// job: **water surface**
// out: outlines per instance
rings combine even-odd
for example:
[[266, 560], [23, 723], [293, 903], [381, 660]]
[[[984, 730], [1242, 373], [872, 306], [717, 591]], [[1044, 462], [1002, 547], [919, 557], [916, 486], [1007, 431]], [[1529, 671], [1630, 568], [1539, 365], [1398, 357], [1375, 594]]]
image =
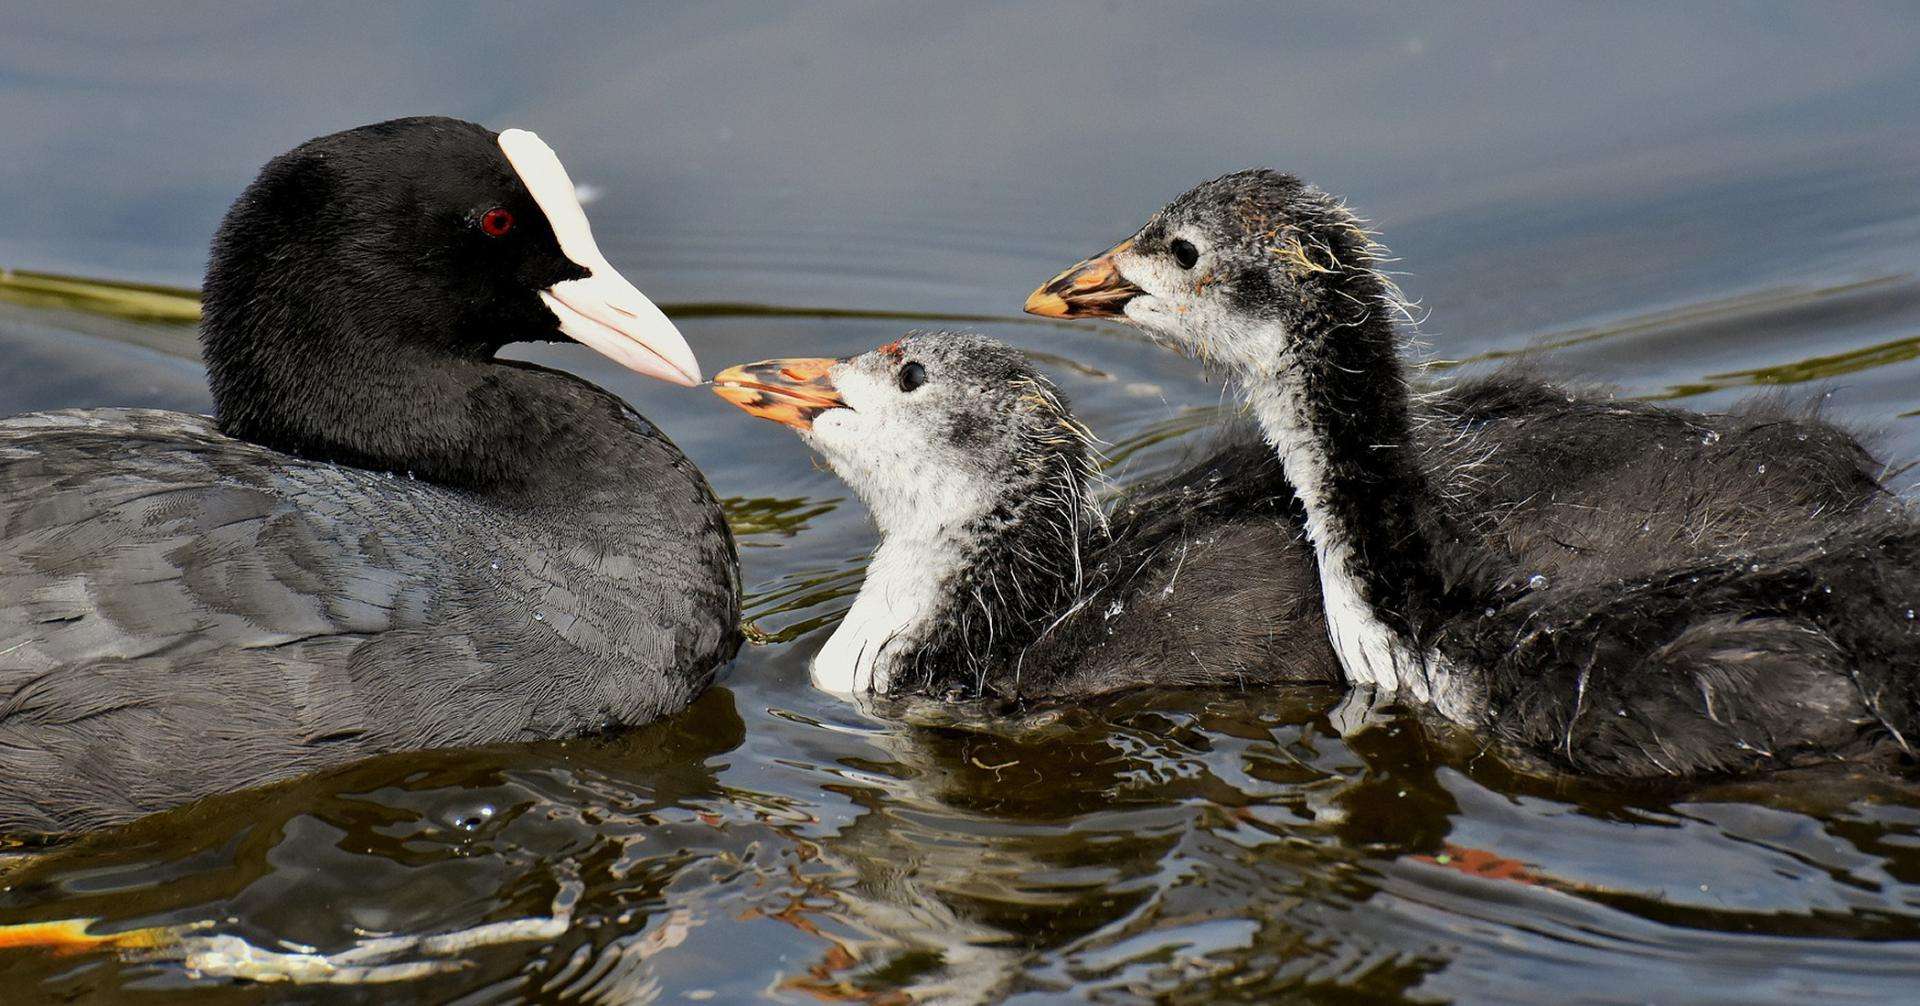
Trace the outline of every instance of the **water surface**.
[[[647, 9], [424, 5], [389, 11], [275, 7], [91, 13], [16, 4], [0, 42], [1, 266], [192, 287], [217, 217], [264, 159], [309, 136], [392, 115], [439, 112], [540, 130], [595, 193], [595, 227], [608, 256], [676, 315], [707, 367], [770, 356], [856, 353], [917, 326], [975, 328], [1038, 351], [1109, 447], [1121, 483], [1167, 466], [1217, 421], [1221, 389], [1120, 329], [1033, 324], [1014, 315], [1027, 290], [1198, 180], [1252, 164], [1281, 166], [1348, 196], [1392, 244], [1436, 358], [1480, 362], [1521, 353], [1636, 394], [1712, 409], [1758, 390], [1796, 395], [1877, 433], [1889, 457], [1920, 457], [1920, 100], [1919, 18], [1897, 8], [1457, 9], [1442, 13], [1178, 6]], [[698, 461], [735, 515], [757, 643], [684, 715], [616, 739], [388, 758], [271, 791], [214, 800], [46, 855], [5, 877], [0, 923], [95, 915], [102, 930], [194, 922], [270, 949], [339, 952], [386, 934], [451, 934], [496, 921], [548, 920], [487, 946], [393, 954], [398, 984], [303, 987], [303, 1001], [1228, 1001], [1910, 1002], [1920, 988], [1920, 795], [1895, 780], [1827, 774], [1732, 786], [1625, 790], [1519, 776], [1468, 742], [1403, 718], [1345, 740], [1327, 723], [1336, 692], [1151, 694], [1011, 721], [927, 708], [854, 709], [808, 688], [805, 662], [850, 596], [874, 539], [861, 507], [784, 432], [695, 393], [632, 378], [580, 349], [528, 348], [515, 355], [567, 367], [627, 395]], [[208, 406], [189, 328], [157, 309], [120, 316], [0, 283], [0, 412], [87, 405]], [[160, 953], [0, 954], [9, 1000], [261, 1001], [287, 988], [197, 976]]]

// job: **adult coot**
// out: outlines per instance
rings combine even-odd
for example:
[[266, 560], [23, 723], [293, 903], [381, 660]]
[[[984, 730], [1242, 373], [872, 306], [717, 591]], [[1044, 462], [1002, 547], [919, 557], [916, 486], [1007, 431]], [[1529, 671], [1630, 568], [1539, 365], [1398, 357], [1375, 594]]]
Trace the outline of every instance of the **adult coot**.
[[67, 831], [103, 826], [220, 791], [275, 781], [377, 752], [561, 737], [648, 721], [685, 706], [737, 644], [737, 567], [731, 535], [706, 480], [668, 438], [611, 394], [568, 374], [494, 357], [509, 342], [574, 339], [635, 370], [686, 385], [699, 381], [694, 356], [668, 319], [601, 256], [563, 166], [535, 134], [425, 116], [370, 125], [315, 139], [271, 161], [229, 212], [215, 239], [206, 279], [202, 340], [216, 416], [112, 408], [25, 414], [0, 423], [0, 830]]

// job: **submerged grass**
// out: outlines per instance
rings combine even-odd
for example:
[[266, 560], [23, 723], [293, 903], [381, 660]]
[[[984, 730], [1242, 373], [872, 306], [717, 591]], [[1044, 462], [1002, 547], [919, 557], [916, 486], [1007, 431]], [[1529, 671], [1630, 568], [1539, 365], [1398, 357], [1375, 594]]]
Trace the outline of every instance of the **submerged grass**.
[[1857, 349], [1779, 364], [1708, 375], [1700, 381], [1674, 385], [1664, 391], [1641, 396], [1653, 400], [1672, 400], [1734, 387], [1788, 385], [1823, 380], [1920, 358], [1920, 336], [1909, 336]]
[[759, 497], [735, 497], [723, 498], [722, 506], [731, 529], [742, 547], [768, 547], [777, 543], [749, 540], [756, 537], [771, 536], [790, 538], [806, 530], [811, 520], [834, 510], [842, 502], [838, 499], [826, 499]]
[[197, 324], [200, 316], [199, 293], [191, 289], [68, 276], [20, 270], [0, 269], [0, 300], [31, 307], [58, 309], [148, 323], [185, 326]]
[[[831, 603], [856, 596], [862, 586], [869, 556], [863, 554], [850, 557], [839, 567], [796, 570], [756, 589], [747, 591], [743, 601], [743, 631], [749, 641], [758, 644], [786, 643], [799, 638], [819, 627], [837, 622], [845, 613], [845, 606]], [[804, 612], [806, 617], [780, 625], [782, 617]]]
[[[196, 325], [200, 316], [200, 291], [188, 288], [0, 268], [0, 300], [33, 307], [59, 309], [142, 322], [179, 325]], [[726, 317], [888, 320], [931, 323], [958, 322], [1073, 327], [1074, 323], [1025, 315], [972, 314], [874, 309], [776, 305], [747, 302], [671, 302], [660, 305], [665, 314], [680, 318], [707, 318]]]
[[1852, 282], [1811, 288], [1794, 287], [1762, 290], [1736, 296], [1688, 304], [1603, 325], [1578, 328], [1546, 336], [1517, 349], [1492, 350], [1456, 360], [1434, 361], [1433, 366], [1442, 369], [1480, 363], [1532, 357], [1600, 342], [1667, 333], [1710, 322], [1719, 322], [1738, 317], [1775, 315], [1791, 309], [1885, 291], [1916, 282], [1911, 275], [1885, 275]]

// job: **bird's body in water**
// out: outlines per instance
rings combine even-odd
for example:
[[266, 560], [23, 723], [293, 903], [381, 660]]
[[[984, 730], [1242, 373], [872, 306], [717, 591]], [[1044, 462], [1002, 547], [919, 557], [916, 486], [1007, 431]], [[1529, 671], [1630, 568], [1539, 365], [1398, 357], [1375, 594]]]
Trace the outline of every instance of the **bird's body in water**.
[[[1181, 470], [1137, 486], [1103, 508], [1089, 437], [1052, 383], [1015, 350], [978, 336], [931, 332], [846, 360], [778, 360], [726, 370], [715, 389], [750, 412], [793, 426], [868, 503], [883, 537], [855, 606], [815, 661], [816, 680], [830, 691], [1059, 701], [1143, 687], [1241, 687], [1340, 680], [1300, 510], [1273, 451], [1251, 430], [1239, 426]], [[1491, 543], [1523, 540], [1537, 545], [1539, 569], [1555, 577], [1570, 568], [1631, 567], [1672, 541], [1723, 540], [1799, 512], [1786, 504], [1765, 512], [1728, 511], [1708, 528], [1661, 504], [1674, 491], [1712, 494], [1758, 453], [1786, 442], [1830, 447], [1851, 443], [1840, 431], [1802, 417], [1761, 410], [1741, 416], [1695, 417], [1566, 389], [1526, 375], [1508, 374], [1458, 385], [1426, 402], [1415, 440], [1464, 505], [1486, 515], [1473, 531]], [[1856, 506], [1875, 489], [1863, 451], [1827, 450], [1783, 479], [1798, 506]], [[1581, 517], [1621, 494], [1644, 504], [1596, 525]]]
[[[1223, 177], [1186, 193], [1113, 250], [1070, 269], [1029, 299], [1036, 313], [1119, 317], [1231, 374], [1302, 503], [1335, 650], [1347, 681], [1425, 705], [1561, 768], [1622, 777], [1730, 774], [1905, 751], [1920, 722], [1914, 687], [1920, 626], [1909, 614], [1920, 593], [1920, 535], [1904, 506], [1875, 483], [1878, 467], [1851, 438], [1817, 428], [1785, 426], [1664, 410], [1662, 422], [1696, 425], [1701, 440], [1729, 443], [1741, 461], [1729, 470], [1666, 468], [1640, 445], [1590, 440], [1556, 414], [1577, 415], [1579, 402], [1541, 411], [1536, 428], [1576, 462], [1622, 451], [1641, 467], [1596, 499], [1602, 507], [1548, 535], [1485, 536], [1485, 512], [1456, 495], [1419, 445], [1426, 404], [1410, 393], [1394, 287], [1374, 268], [1381, 250], [1341, 203], [1287, 175], [1256, 170]], [[1629, 524], [1643, 505], [1683, 532], [1634, 538]], [[1580, 550], [1578, 535], [1608, 546], [1594, 556], [1552, 568], [1560, 549]]]
[[217, 792], [271, 782], [382, 751], [553, 738], [648, 721], [686, 705], [736, 645], [737, 573], [730, 534], [705, 479], [664, 435], [613, 395], [567, 374], [492, 357], [509, 341], [575, 338], [638, 370], [690, 384], [692, 354], [669, 323], [599, 255], [560, 162], [532, 134], [443, 119], [406, 119], [321, 137], [268, 164], [222, 225], [207, 276], [202, 337], [217, 416], [111, 409], [30, 414], [0, 421], [0, 692], [0, 832], [63, 832], [103, 826]]

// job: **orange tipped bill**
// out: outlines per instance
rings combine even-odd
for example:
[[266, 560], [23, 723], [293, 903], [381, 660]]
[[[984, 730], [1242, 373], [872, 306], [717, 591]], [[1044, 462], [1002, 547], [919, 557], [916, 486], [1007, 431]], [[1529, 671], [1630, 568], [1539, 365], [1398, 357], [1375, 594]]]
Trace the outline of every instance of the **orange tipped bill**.
[[1100, 317], [1124, 317], [1124, 304], [1145, 291], [1122, 277], [1114, 258], [1131, 247], [1132, 239], [1128, 239], [1103, 254], [1084, 260], [1061, 273], [1033, 292], [1024, 305], [1024, 311], [1040, 316], [1062, 318]]
[[716, 394], [752, 415], [804, 431], [810, 429], [814, 418], [829, 409], [847, 407], [828, 375], [829, 369], [840, 361], [829, 358], [787, 358], [770, 360], [728, 368], [715, 376], [713, 382]]

